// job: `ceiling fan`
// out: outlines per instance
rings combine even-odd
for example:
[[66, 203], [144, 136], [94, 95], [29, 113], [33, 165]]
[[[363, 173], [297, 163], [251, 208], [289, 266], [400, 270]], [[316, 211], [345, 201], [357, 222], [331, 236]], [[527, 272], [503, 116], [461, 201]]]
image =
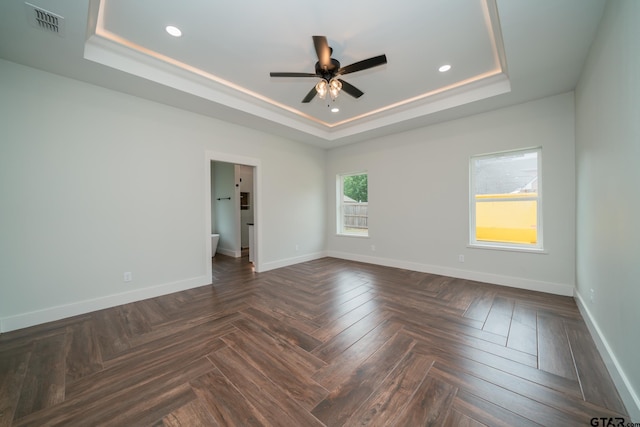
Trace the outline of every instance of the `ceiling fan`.
[[357, 62], [341, 68], [339, 61], [331, 57], [333, 50], [329, 45], [325, 36], [313, 36], [313, 40], [318, 60], [315, 65], [315, 73], [283, 72], [271, 72], [270, 77], [316, 77], [321, 79], [309, 92], [301, 102], [308, 103], [318, 94], [320, 98], [324, 99], [328, 92], [333, 100], [338, 96], [339, 92], [342, 90], [357, 99], [365, 93], [360, 90], [339, 77], [347, 74], [372, 68], [387, 63], [387, 59], [385, 54], [374, 57]]

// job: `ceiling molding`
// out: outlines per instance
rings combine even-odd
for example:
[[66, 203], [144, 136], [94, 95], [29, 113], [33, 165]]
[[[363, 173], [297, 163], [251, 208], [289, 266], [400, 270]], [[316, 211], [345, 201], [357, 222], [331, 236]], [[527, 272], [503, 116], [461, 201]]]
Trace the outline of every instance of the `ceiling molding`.
[[[112, 0], [28, 1], [64, 19], [64, 34], [57, 35], [33, 27], [27, 20], [24, 0], [4, 0], [0, 2], [0, 58], [37, 69], [295, 141], [327, 149], [365, 141], [574, 90], [603, 12], [606, 0], [437, 0], [427, 2], [371, 0], [365, 9], [358, 2], [345, 2], [339, 16], [313, 3], [276, 0], [225, 4], [224, 14], [216, 2], [144, 0], [125, 2]], [[313, 79], [271, 78], [269, 73], [274, 70], [311, 71], [317, 58], [310, 35], [325, 34], [338, 60], [347, 64], [385, 53], [388, 64], [346, 76], [345, 80], [366, 92], [362, 98], [340, 95], [336, 102], [341, 111], [334, 115], [319, 98], [303, 105], [300, 100], [309, 90]], [[180, 26], [184, 36], [175, 39], [164, 32], [168, 24]], [[437, 72], [443, 63], [454, 66], [448, 73]], [[178, 60], [193, 67], [175, 65]], [[257, 13], [246, 15], [249, 6]]]
[[508, 92], [511, 88], [506, 71], [506, 58], [495, 0], [481, 0], [485, 28], [491, 42], [494, 68], [486, 72], [463, 79], [442, 87], [373, 109], [349, 118], [331, 123], [201, 69], [150, 49], [125, 38], [107, 29], [106, 12], [109, 0], [94, 0], [89, 12], [95, 15], [89, 19], [89, 32], [84, 49], [84, 58], [146, 79], [239, 111], [270, 121], [327, 141], [332, 141], [443, 110]]

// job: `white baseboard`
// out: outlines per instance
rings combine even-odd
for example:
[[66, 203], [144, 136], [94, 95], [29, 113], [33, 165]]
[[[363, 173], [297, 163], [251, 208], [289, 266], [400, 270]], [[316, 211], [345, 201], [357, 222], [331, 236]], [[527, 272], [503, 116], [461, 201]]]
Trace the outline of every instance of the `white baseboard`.
[[94, 299], [81, 301], [16, 315], [0, 318], [0, 332], [7, 332], [62, 319], [120, 305], [197, 287], [211, 284], [211, 277], [201, 276], [169, 283], [163, 284], [111, 295]]
[[374, 257], [363, 255], [332, 251], [328, 251], [327, 255], [332, 257], [397, 268], [458, 278], [467, 280], [471, 280], [511, 287], [548, 293], [565, 296], [574, 296], [574, 288], [572, 285], [548, 282], [481, 272], [465, 270], [425, 264], [393, 259]]
[[241, 251], [237, 251], [224, 248], [218, 247], [216, 251], [216, 253], [220, 253], [224, 255], [236, 258], [241, 256]]
[[299, 263], [311, 261], [322, 258], [327, 256], [327, 252], [322, 251], [318, 252], [304, 255], [271, 262], [261, 263], [259, 271], [264, 272], [275, 269], [297, 264]]
[[576, 290], [574, 298], [603, 360], [608, 370], [624, 404], [632, 420], [637, 423], [640, 422], [640, 397], [633, 387], [617, 359], [609, 344], [587, 306], [584, 299], [580, 293]]

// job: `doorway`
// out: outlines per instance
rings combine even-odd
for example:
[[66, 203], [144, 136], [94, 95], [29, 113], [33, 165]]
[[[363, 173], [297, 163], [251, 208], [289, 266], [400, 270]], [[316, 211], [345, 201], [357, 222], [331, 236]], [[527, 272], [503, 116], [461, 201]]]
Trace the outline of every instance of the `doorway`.
[[[218, 253], [236, 257], [243, 256], [243, 248], [250, 249], [254, 268], [256, 272], [261, 271], [260, 250], [260, 217], [261, 209], [260, 186], [261, 182], [260, 177], [261, 171], [259, 159], [207, 151], [205, 156], [206, 190], [205, 220], [206, 232], [205, 236], [206, 246], [205, 254], [207, 275], [211, 276], [212, 270], [211, 260], [212, 256], [211, 233], [220, 234]], [[214, 174], [219, 167], [221, 186], [217, 186]], [[251, 237], [249, 239], [249, 223], [253, 223]], [[222, 215], [221, 223], [216, 220], [215, 215]]]

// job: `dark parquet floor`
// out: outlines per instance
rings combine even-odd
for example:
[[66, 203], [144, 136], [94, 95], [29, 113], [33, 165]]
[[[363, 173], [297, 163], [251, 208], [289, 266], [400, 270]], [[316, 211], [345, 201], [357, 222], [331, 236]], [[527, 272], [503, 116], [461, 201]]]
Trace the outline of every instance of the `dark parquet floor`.
[[0, 335], [0, 426], [78, 425], [149, 426], [419, 426], [423, 425], [464, 426], [588, 426], [592, 417], [628, 417], [573, 299], [416, 272], [327, 258], [259, 274], [254, 273], [246, 258], [234, 259], [219, 255], [214, 258], [214, 284]]

